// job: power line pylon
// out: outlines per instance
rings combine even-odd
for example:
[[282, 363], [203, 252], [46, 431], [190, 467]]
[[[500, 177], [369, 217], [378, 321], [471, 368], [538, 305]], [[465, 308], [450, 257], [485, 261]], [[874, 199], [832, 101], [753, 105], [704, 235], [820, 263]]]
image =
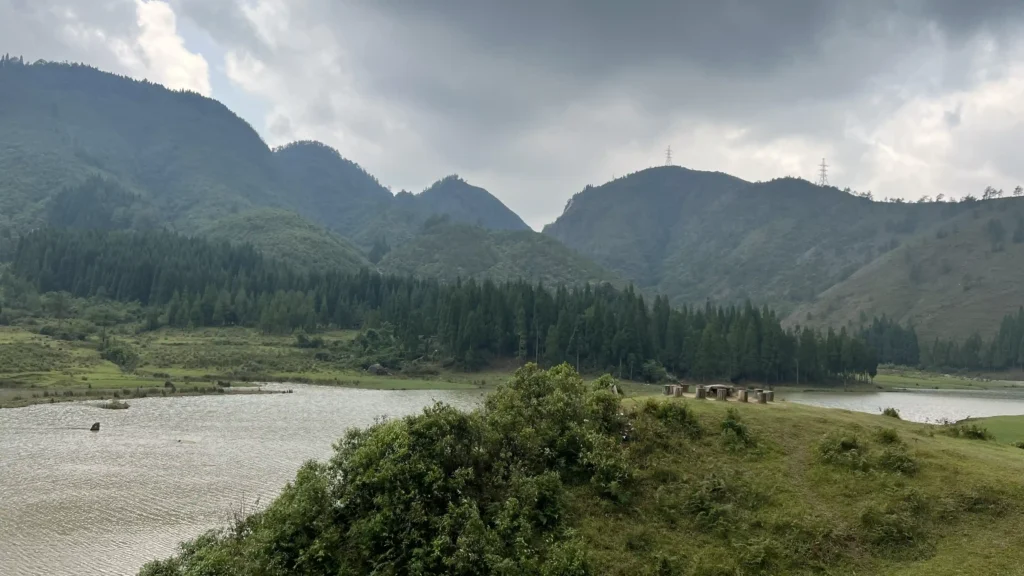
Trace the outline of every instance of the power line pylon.
[[820, 167], [819, 174], [819, 178], [816, 184], [823, 187], [829, 186], [827, 175], [827, 170], [828, 166], [823, 157]]
[[669, 166], [673, 165], [671, 145], [670, 144], [667, 148], [666, 153], [666, 157], [665, 166]]

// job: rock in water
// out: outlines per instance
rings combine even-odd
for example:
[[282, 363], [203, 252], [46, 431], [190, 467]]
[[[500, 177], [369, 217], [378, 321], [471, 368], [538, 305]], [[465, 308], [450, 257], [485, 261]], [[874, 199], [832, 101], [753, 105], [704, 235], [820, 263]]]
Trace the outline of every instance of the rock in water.
[[101, 431], [100, 430], [100, 424], [101, 423], [97, 422], [91, 426], [90, 431], [95, 432]]

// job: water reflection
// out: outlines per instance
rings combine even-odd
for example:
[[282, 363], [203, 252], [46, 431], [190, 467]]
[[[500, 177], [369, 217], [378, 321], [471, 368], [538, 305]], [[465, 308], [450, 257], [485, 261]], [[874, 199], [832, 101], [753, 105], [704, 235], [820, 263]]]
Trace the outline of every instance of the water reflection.
[[884, 407], [893, 407], [899, 410], [902, 419], [920, 422], [938, 422], [945, 419], [956, 421], [970, 417], [982, 417], [1006, 415], [1024, 415], [1024, 392], [988, 391], [916, 391], [906, 392], [843, 393], [837, 392], [783, 392], [779, 397], [788, 401], [818, 406], [879, 414]]
[[[330, 456], [332, 443], [349, 428], [370, 425], [380, 415], [398, 416], [414, 413], [438, 399], [466, 410], [479, 404], [484, 396], [477, 391], [372, 391], [291, 385], [294, 394], [134, 400], [129, 410], [103, 410], [84, 403], [50, 404], [0, 411], [0, 571], [5, 576], [103, 574], [134, 574], [145, 561], [173, 554], [176, 544], [212, 527], [224, 525], [233, 509], [259, 498], [264, 502], [271, 500], [305, 460]], [[101, 433], [90, 433], [87, 428], [96, 420], [102, 423]]]

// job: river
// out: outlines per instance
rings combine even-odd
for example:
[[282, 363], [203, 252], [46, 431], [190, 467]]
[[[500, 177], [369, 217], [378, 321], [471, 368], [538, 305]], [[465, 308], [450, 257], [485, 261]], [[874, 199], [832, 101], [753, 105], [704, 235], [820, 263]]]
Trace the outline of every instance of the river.
[[[0, 410], [0, 572], [3, 576], [104, 574], [111, 575], [135, 574], [144, 562], [173, 554], [178, 543], [211, 528], [225, 526], [233, 511], [272, 500], [305, 460], [329, 458], [333, 443], [349, 428], [370, 425], [377, 417], [413, 414], [437, 400], [465, 409], [479, 405], [484, 395], [478, 391], [375, 391], [288, 384], [293, 394], [212, 396], [133, 400], [128, 410], [103, 410], [90, 403], [61, 403]], [[87, 430], [97, 420], [102, 426], [97, 434]]]
[[779, 399], [817, 406], [878, 414], [886, 407], [896, 408], [904, 420], [935, 423], [945, 420], [956, 421], [971, 417], [975, 418], [1008, 415], [1024, 415], [1024, 391], [953, 391], [921, 390], [923, 391], [854, 393], [840, 392], [795, 392], [785, 391], [778, 394]]
[[[145, 561], [172, 555], [178, 543], [211, 528], [226, 525], [233, 511], [271, 501], [305, 460], [328, 458], [333, 444], [348, 428], [370, 425], [379, 415], [400, 416], [417, 412], [437, 399], [467, 410], [482, 403], [481, 391], [374, 391], [298, 385], [268, 387], [294, 389], [293, 394], [213, 396], [133, 400], [128, 410], [103, 410], [90, 403], [46, 404], [0, 411], [0, 572], [3, 576], [105, 574], [135, 574]], [[930, 391], [865, 393], [783, 392], [778, 397], [787, 401], [873, 413], [890, 406], [898, 409], [904, 419], [922, 422], [1024, 413], [1024, 392], [952, 392]], [[99, 420], [102, 431], [92, 434], [87, 428]]]

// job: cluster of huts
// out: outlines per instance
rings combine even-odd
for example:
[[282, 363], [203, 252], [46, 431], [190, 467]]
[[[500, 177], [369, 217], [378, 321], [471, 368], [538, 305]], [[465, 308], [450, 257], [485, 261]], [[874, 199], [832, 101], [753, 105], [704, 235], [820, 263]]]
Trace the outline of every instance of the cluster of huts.
[[[696, 385], [694, 398], [699, 399], [715, 399], [721, 401], [726, 401], [732, 398], [739, 402], [755, 401], [763, 404], [774, 401], [774, 391], [759, 388], [753, 389], [724, 384], [714, 384], [710, 385]], [[681, 397], [689, 393], [690, 384], [681, 383], [677, 384], [665, 384], [663, 393], [668, 396]]]

